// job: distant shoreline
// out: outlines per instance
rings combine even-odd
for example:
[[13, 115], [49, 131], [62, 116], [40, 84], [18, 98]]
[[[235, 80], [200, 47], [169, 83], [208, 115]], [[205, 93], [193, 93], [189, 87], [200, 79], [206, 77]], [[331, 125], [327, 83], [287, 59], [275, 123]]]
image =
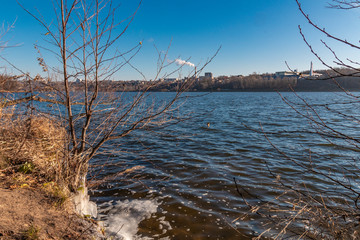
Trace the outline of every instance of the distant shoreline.
[[[135, 80], [128, 81], [106, 80], [100, 80], [97, 82], [91, 81], [86, 83], [87, 89], [90, 92], [97, 88], [99, 92], [140, 92], [145, 90], [152, 92], [176, 92], [179, 88], [183, 92], [278, 92], [289, 92], [293, 91], [298, 92], [340, 92], [345, 90], [350, 91], [360, 91], [360, 76], [354, 76], [351, 69], [341, 69], [343, 75], [337, 75], [337, 72], [319, 71], [322, 75], [306, 78], [300, 77], [306, 75], [305, 72], [298, 76], [290, 75], [268, 74], [253, 74], [246, 76], [238, 75], [240, 76], [199, 77], [179, 79], [160, 79], [155, 81]], [[63, 90], [63, 86], [61, 81], [52, 81], [49, 79], [42, 78], [32, 83], [32, 88], [36, 91], [50, 92]], [[28, 92], [28, 83], [15, 77], [8, 76], [6, 84], [3, 85], [0, 92]], [[70, 81], [69, 84], [73, 92], [84, 91], [85, 83], [79, 79], [76, 81]], [[185, 89], [180, 86], [186, 85]]]

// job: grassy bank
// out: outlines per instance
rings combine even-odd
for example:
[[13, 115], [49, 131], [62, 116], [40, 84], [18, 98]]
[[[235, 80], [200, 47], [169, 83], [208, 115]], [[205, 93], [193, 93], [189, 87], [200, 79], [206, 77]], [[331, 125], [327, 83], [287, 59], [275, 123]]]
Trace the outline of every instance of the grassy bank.
[[0, 211], [2, 215], [0, 223], [0, 239], [97, 239], [102, 236], [97, 232], [94, 222], [75, 213], [70, 189], [69, 184], [71, 173], [66, 151], [66, 146], [67, 137], [65, 129], [56, 121], [40, 116], [17, 116], [10, 110], [1, 110], [0, 115]]

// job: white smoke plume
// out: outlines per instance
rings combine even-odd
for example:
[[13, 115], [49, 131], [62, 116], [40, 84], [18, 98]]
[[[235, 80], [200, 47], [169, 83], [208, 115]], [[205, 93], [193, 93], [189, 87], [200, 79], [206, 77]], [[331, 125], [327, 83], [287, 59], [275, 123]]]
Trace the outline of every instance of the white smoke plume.
[[175, 59], [175, 63], [179, 65], [187, 65], [191, 67], [195, 67], [195, 64], [192, 63], [181, 59]]

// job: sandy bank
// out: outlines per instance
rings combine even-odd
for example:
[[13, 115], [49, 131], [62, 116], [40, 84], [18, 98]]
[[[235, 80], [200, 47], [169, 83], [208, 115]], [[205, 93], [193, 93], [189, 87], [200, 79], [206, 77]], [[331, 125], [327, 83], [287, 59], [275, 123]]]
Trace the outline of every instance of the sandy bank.
[[0, 222], [0, 239], [101, 239], [100, 228], [91, 220], [83, 218], [75, 214], [70, 202], [57, 207], [57, 201], [47, 194], [41, 189], [30, 187], [24, 187], [13, 185], [11, 180], [12, 176], [6, 176], [0, 173], [0, 211], [1, 215]]

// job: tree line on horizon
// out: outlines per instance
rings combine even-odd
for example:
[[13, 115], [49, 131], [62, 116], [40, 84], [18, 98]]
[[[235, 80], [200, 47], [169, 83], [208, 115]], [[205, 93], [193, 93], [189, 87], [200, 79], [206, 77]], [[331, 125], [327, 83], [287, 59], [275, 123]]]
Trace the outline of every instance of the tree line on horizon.
[[[321, 77], [280, 76], [273, 73], [258, 74], [254, 73], [247, 76], [221, 76], [214, 78], [198, 78], [187, 91], [204, 91], [208, 92], [219, 91], [339, 91], [343, 88], [353, 91], [360, 91], [360, 85], [359, 77], [350, 69], [342, 68], [337, 70], [342, 72], [344, 76], [338, 77], [334, 71], [330, 70], [318, 70], [317, 73], [322, 73]], [[177, 91], [180, 84], [188, 79], [184, 79], [179, 81], [163, 81], [159, 80], [157, 84], [153, 84], [155, 81], [112, 81], [108, 80], [104, 81], [100, 81], [99, 88], [100, 92], [135, 92], [142, 91], [152, 85], [150, 91], [167, 92]], [[14, 76], [7, 74], [0, 74], [0, 91], [5, 91], [22, 92], [27, 91], [27, 83], [26, 76]], [[53, 81], [48, 78], [43, 78], [39, 75], [37, 75], [34, 87], [38, 89], [51, 91], [51, 89], [62, 89], [62, 84], [58, 81]], [[84, 88], [84, 83], [80, 81], [70, 82], [74, 91], [80, 91]], [[95, 85], [88, 82], [88, 87], [89, 91], [94, 90]], [[306, 74], [309, 72], [304, 72], [301, 74]]]

